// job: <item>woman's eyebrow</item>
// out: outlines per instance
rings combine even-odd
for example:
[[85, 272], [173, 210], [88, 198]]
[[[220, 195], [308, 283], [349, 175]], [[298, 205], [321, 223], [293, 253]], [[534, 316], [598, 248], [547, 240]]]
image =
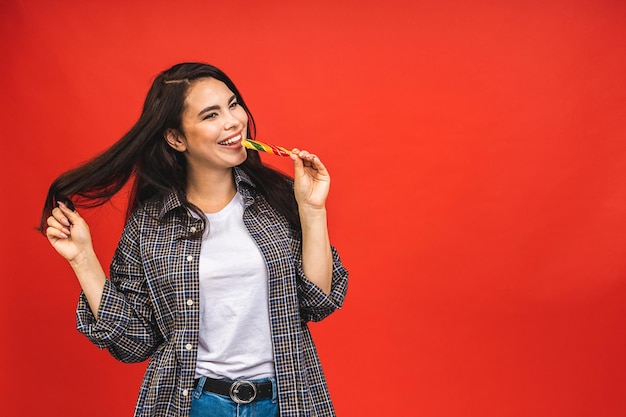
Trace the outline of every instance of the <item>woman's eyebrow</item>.
[[[209, 106], [201, 110], [198, 114], [198, 116], [200, 116], [205, 113], [210, 111], [217, 110], [221, 107], [218, 105], [211, 105], [213, 106]], [[229, 99], [228, 102], [229, 104], [233, 102], [236, 98], [236, 95], [232, 95]]]
[[207, 107], [202, 110], [198, 113], [198, 116], [200, 116], [205, 113], [210, 111], [217, 110], [221, 107], [218, 105], [213, 105], [208, 107]]

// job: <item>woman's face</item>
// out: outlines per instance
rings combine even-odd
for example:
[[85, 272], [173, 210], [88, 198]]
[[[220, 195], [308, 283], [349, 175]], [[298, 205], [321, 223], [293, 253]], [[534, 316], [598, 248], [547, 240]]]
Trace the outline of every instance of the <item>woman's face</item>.
[[182, 117], [182, 135], [168, 132], [167, 139], [171, 146], [185, 155], [191, 172], [199, 170], [222, 170], [229, 169], [240, 164], [245, 161], [247, 154], [240, 141], [246, 137], [248, 117], [243, 107], [239, 105], [234, 93], [221, 81], [211, 78], [196, 80], [189, 88]]

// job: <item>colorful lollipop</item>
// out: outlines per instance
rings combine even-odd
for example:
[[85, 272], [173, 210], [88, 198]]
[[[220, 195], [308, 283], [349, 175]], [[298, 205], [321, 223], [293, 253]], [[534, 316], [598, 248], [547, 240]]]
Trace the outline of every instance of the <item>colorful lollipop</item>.
[[258, 151], [261, 151], [281, 156], [288, 156], [292, 152], [283, 147], [267, 144], [254, 140], [248, 139], [244, 139], [242, 142], [243, 146], [246, 148]]

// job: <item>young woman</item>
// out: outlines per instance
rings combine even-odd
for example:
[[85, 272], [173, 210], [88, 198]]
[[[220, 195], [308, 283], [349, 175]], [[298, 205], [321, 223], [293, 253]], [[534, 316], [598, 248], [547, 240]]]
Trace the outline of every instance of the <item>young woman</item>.
[[[150, 88], [140, 118], [130, 131], [109, 149], [91, 161], [58, 177], [49, 188], [40, 227], [58, 253], [69, 261], [82, 287], [77, 313], [77, 328], [98, 346], [124, 362], [150, 361], [140, 389], [135, 416], [334, 416], [334, 412], [316, 351], [306, 323], [321, 320], [343, 305], [348, 275], [328, 237], [325, 203], [330, 185], [329, 173], [318, 157], [304, 150], [293, 149], [294, 179], [263, 165], [257, 152], [244, 149], [241, 139], [254, 137], [254, 121], [234, 83], [219, 69], [203, 63], [181, 63], [161, 73]], [[132, 183], [127, 220], [107, 278], [93, 248], [88, 225], [74, 209], [70, 199], [79, 207], [96, 207], [106, 202], [131, 179]]]

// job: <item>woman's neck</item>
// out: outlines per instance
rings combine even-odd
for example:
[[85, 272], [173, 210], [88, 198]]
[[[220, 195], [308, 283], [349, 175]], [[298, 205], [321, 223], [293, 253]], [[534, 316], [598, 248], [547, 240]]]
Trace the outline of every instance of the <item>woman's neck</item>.
[[206, 213], [216, 213], [225, 207], [233, 198], [237, 191], [232, 173], [232, 169], [218, 172], [195, 174], [192, 172], [188, 172], [187, 189], [187, 199], [193, 204]]

